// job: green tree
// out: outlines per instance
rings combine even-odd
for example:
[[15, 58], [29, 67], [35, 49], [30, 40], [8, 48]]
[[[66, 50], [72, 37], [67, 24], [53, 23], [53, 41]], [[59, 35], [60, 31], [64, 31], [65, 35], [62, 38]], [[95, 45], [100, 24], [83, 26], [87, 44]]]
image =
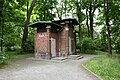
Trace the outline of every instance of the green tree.
[[25, 23], [23, 35], [22, 42], [22, 47], [21, 47], [24, 51], [24, 46], [26, 45], [23, 45], [27, 42], [28, 34], [28, 25], [30, 21], [31, 14], [35, 5], [35, 4], [37, 0], [33, 0], [28, 11], [28, 3], [30, 2], [27, 2], [27, 19]]
[[111, 42], [111, 34], [110, 27], [111, 25], [109, 23], [110, 19], [109, 18], [109, 0], [104, 0], [104, 6], [105, 16], [105, 20], [107, 28], [108, 36], [107, 34], [108, 38], [108, 51], [110, 55], [112, 55], [112, 51]]

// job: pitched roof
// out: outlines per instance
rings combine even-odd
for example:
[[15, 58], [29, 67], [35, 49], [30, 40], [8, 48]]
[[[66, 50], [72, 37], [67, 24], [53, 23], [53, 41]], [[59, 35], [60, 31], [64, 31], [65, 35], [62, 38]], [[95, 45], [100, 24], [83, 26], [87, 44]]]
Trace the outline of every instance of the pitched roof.
[[63, 27], [63, 26], [59, 24], [67, 21], [72, 21], [73, 26], [74, 25], [78, 25], [78, 21], [75, 19], [67, 18], [69, 19], [56, 20], [55, 20], [51, 22], [47, 21], [39, 21], [32, 24], [29, 24], [28, 27], [32, 27], [33, 28], [43, 26], [52, 26], [60, 28]]
[[32, 24], [29, 24], [28, 27], [32, 27], [33, 28], [43, 26], [55, 26], [59, 28], [63, 27], [62, 26], [58, 24], [52, 22], [46, 21], [39, 21]]

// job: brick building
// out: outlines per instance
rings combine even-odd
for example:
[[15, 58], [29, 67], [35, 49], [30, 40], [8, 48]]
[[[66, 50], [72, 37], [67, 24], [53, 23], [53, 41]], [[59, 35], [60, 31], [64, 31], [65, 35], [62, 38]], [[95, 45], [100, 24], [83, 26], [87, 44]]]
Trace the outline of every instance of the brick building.
[[76, 54], [76, 37], [74, 27], [74, 25], [78, 25], [78, 23], [76, 19], [74, 19], [68, 18], [70, 19], [55, 20], [57, 21], [48, 22], [42, 21], [34, 23], [29, 25], [29, 27], [37, 28], [37, 31], [35, 32], [34, 39], [34, 44], [35, 54], [35, 58], [50, 59], [51, 59], [51, 57], [67, 56], [68, 55], [72, 54]]

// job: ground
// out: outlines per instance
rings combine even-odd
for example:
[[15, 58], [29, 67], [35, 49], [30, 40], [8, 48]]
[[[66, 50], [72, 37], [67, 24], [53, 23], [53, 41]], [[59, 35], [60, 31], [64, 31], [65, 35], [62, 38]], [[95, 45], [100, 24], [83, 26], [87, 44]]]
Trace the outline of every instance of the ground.
[[99, 79], [89, 72], [82, 67], [82, 64], [83, 62], [88, 60], [96, 56], [92, 55], [85, 55], [84, 58], [83, 58], [79, 60], [74, 60], [68, 59], [64, 61], [60, 61], [50, 60], [51, 61], [45, 60], [37, 60], [33, 59], [30, 57], [26, 57], [20, 58], [15, 61], [11, 63], [10, 64], [10, 65], [3, 69], [0, 69], [0, 80], [99, 80]]

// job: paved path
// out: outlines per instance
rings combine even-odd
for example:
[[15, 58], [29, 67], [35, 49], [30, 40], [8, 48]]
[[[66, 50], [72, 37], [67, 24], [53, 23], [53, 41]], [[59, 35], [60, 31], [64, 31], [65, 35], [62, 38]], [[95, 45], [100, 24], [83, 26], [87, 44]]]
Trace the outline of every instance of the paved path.
[[92, 58], [96, 56], [86, 55], [83, 59], [77, 60], [71, 60], [69, 59], [62, 62], [52, 61], [45, 61], [41, 60], [43, 61], [38, 60], [38, 61], [28, 58], [17, 59], [16, 61], [11, 63], [10, 66], [9, 66], [4, 69], [0, 69], [0, 80], [100, 80], [98, 79], [93, 75], [87, 71], [82, 67], [82, 62], [83, 62]]

